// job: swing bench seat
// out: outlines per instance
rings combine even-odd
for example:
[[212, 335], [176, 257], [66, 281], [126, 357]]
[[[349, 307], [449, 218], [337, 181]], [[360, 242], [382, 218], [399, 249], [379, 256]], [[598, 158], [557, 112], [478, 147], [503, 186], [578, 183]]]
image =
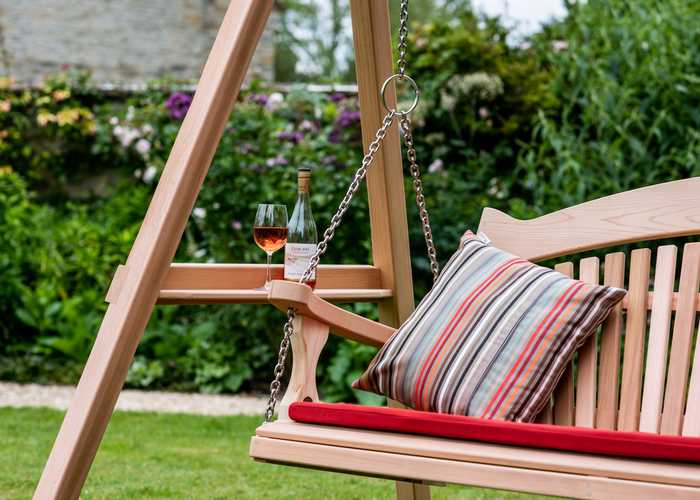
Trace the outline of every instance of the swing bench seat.
[[[605, 255], [602, 267], [598, 257], [584, 256], [578, 259], [578, 274], [572, 261], [555, 265], [556, 270], [583, 281], [627, 288], [628, 295], [578, 353], [562, 377], [549, 404], [537, 418], [538, 425], [483, 421], [464, 435], [450, 433], [444, 419], [466, 418], [432, 414], [423, 424], [396, 423], [422, 417], [412, 410], [377, 409], [319, 403], [315, 382], [316, 363], [329, 331], [364, 344], [381, 346], [395, 330], [330, 304], [304, 285], [274, 280], [268, 300], [279, 309], [296, 308], [299, 319], [292, 341], [293, 367], [287, 394], [281, 404], [279, 420], [259, 426], [251, 442], [250, 454], [256, 460], [431, 484], [451, 483], [581, 498], [700, 498], [700, 349], [692, 349], [697, 335], [700, 306], [700, 242], [690, 240], [683, 245], [680, 267], [676, 265], [679, 248], [673, 244], [658, 246], [653, 266], [651, 248], [635, 248], [629, 253], [615, 252]], [[602, 198], [527, 221], [516, 220], [496, 210], [485, 208], [479, 228], [487, 234], [495, 246], [535, 262], [630, 243], [700, 234], [700, 177], [651, 186]], [[400, 419], [385, 418], [399, 411]], [[598, 449], [594, 441], [608, 442]]]

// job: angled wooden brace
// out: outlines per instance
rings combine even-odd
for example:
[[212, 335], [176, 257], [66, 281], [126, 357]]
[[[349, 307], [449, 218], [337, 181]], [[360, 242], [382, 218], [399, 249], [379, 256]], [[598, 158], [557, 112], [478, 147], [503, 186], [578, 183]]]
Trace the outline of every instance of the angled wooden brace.
[[190, 109], [182, 125], [126, 264], [117, 277], [121, 282], [110, 298], [114, 300], [109, 305], [75, 394], [59, 432], [35, 493], [34, 499], [73, 499], [78, 497], [117, 400], [135, 351], [157, 299], [161, 283], [165, 277], [243, 81], [249, 64], [272, 8], [273, 0], [235, 0], [230, 4], [206, 64]]

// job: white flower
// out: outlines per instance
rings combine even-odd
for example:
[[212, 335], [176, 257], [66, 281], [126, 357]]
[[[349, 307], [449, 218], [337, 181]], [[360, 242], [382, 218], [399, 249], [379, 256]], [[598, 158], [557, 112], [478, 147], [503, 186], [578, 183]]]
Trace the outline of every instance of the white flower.
[[134, 120], [133, 119], [135, 115], [135, 109], [133, 106], [129, 106], [127, 110], [126, 119], [128, 121]]
[[153, 126], [149, 124], [146, 124], [142, 126], [141, 131], [145, 136], [154, 132], [154, 130]]
[[567, 49], [569, 45], [567, 41], [561, 40], [554, 40], [551, 45], [552, 49], [556, 52], [560, 52]]
[[136, 151], [142, 156], [145, 157], [147, 156], [150, 150], [151, 146], [151, 143], [146, 139], [142, 138], [137, 141], [137, 142], [135, 146]]
[[420, 37], [415, 41], [415, 46], [420, 49], [422, 49], [426, 48], [429, 44], [428, 38]]
[[641, 46], [642, 50], [646, 51], [649, 50], [649, 43], [645, 41], [641, 43]]
[[316, 126], [312, 121], [308, 120], [303, 120], [299, 125], [299, 129], [302, 131], [306, 131], [306, 132], [310, 131], [314, 131], [316, 130]]
[[140, 133], [137, 129], [130, 127], [124, 127], [120, 125], [116, 125], [113, 130], [113, 134], [119, 141], [123, 147], [128, 147], [132, 142], [140, 137]]
[[116, 116], [112, 116], [111, 118], [110, 116], [109, 123], [110, 125], [115, 126], [119, 124], [119, 120]]
[[220, 203], [218, 202], [214, 202], [212, 205], [212, 207], [216, 210], [218, 210], [220, 207]]
[[269, 95], [268, 100], [266, 104], [266, 109], [270, 111], [274, 111], [279, 108], [284, 101], [284, 95], [278, 92], [274, 92]]
[[192, 212], [192, 215], [196, 218], [200, 219], [204, 219], [206, 216], [206, 209], [199, 207], [195, 207]]
[[142, 174], [142, 170], [140, 169], [136, 169], [134, 172], [134, 177], [139, 178], [141, 178]]
[[193, 255], [196, 258], [200, 258], [204, 257], [207, 253], [206, 249], [202, 249], [199, 249], [194, 252]]
[[436, 159], [429, 165], [428, 170], [431, 173], [435, 173], [443, 170], [444, 164], [442, 160], [440, 159]]
[[457, 103], [457, 98], [451, 95], [446, 92], [442, 91], [441, 94], [441, 106], [449, 112], [453, 111]]
[[142, 179], [144, 182], [149, 184], [152, 183], [156, 176], [158, 172], [156, 167], [152, 165], [149, 165], [144, 171]]
[[520, 43], [519, 48], [522, 50], [529, 50], [532, 46], [531, 42], [527, 41]]

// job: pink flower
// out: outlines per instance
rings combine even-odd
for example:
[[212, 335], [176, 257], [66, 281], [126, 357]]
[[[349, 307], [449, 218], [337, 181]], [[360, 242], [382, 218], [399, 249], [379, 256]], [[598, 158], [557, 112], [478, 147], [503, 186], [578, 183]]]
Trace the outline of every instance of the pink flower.
[[568, 42], [563, 40], [554, 40], [551, 45], [552, 49], [556, 52], [560, 52], [567, 49], [569, 46]]

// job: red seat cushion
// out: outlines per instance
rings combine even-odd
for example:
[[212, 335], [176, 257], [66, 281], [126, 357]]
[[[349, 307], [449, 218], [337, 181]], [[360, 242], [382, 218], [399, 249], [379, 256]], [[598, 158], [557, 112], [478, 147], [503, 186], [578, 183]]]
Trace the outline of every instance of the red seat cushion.
[[700, 437], [668, 436], [637, 432], [626, 432], [532, 423], [519, 423], [404, 409], [346, 404], [310, 403], [302, 402], [290, 404], [289, 415], [292, 420], [299, 422], [450, 438], [535, 448], [552, 449], [622, 457], [700, 463]]

